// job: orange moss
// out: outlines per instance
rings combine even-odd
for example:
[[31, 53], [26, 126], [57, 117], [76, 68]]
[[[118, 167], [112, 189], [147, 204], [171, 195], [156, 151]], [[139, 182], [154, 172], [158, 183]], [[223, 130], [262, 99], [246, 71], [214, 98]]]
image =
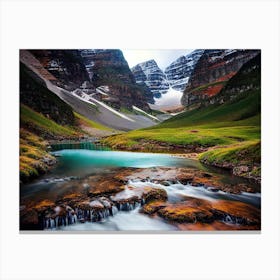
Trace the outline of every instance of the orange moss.
[[159, 209], [158, 214], [165, 219], [181, 223], [187, 222], [188, 223], [193, 223], [197, 221], [201, 221], [206, 222], [212, 221], [214, 215], [210, 211], [212, 207], [211, 203], [205, 200], [200, 199], [196, 198], [188, 197], [186, 201], [181, 203], [175, 204], [167, 204], [166, 208]]
[[71, 199], [83, 197], [82, 196], [80, 193], [70, 193], [72, 194], [68, 194], [63, 197], [63, 199]]
[[153, 214], [158, 211], [158, 210], [163, 208], [166, 207], [166, 203], [163, 201], [154, 201], [144, 205], [142, 209], [145, 214]]
[[248, 222], [257, 224], [260, 223], [260, 218], [261, 214], [260, 210], [253, 206], [242, 202], [236, 201], [231, 201], [219, 200], [217, 201], [212, 203], [213, 208], [231, 215], [237, 217], [245, 218]]
[[55, 203], [54, 202], [47, 199], [43, 200], [36, 204], [33, 208], [39, 211], [40, 211], [47, 208], [54, 207], [55, 205]]

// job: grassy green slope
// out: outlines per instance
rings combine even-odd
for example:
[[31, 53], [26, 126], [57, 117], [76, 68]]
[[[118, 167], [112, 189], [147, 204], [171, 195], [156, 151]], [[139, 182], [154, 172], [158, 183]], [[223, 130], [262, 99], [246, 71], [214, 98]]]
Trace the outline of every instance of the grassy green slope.
[[222, 105], [212, 105], [208, 107], [180, 114], [154, 127], [133, 131], [116, 136], [109, 137], [106, 142], [117, 148], [118, 142], [124, 145], [132, 146], [142, 139], [146, 139], [160, 141], [174, 144], [187, 145], [201, 145], [206, 146], [227, 145], [242, 141], [250, 141], [260, 139], [260, 92], [255, 92], [242, 99]]
[[205, 125], [209, 127], [225, 126], [248, 125], [259, 125], [260, 120], [259, 118], [260, 114], [260, 110], [261, 100], [260, 91], [255, 91], [242, 98], [235, 99], [234, 101], [228, 102], [222, 105], [213, 105], [195, 110], [185, 112], [178, 115], [164, 122], [153, 128], [153, 129], [164, 128], [175, 128], [185, 126], [198, 126]]
[[55, 164], [55, 158], [48, 154], [47, 149], [47, 143], [44, 139], [29, 131], [25, 129], [21, 128], [20, 133], [20, 180], [24, 182], [36, 177], [40, 174], [45, 173], [49, 168], [50, 163]]
[[46, 138], [51, 138], [62, 137], [69, 138], [78, 137], [80, 134], [77, 128], [69, 126], [63, 126], [46, 117], [42, 114], [35, 111], [25, 105], [21, 104], [20, 107], [20, 127], [21, 125], [20, 134], [20, 179], [24, 182], [36, 177], [48, 171], [51, 165], [55, 163], [55, 159], [47, 152], [47, 144]]
[[79, 134], [75, 128], [70, 126], [65, 126], [60, 125], [52, 120], [47, 118], [43, 115], [42, 114], [35, 111], [28, 107], [28, 106], [21, 104], [20, 109], [20, 119], [21, 127], [24, 127], [29, 129], [39, 134], [43, 137], [51, 137], [51, 138], [56, 136], [65, 137], [77, 137], [80, 135]]
[[82, 123], [82, 124], [95, 129], [103, 130], [107, 131], [111, 131], [114, 130], [110, 128], [99, 123], [93, 121], [80, 114], [79, 114], [76, 112], [74, 112], [74, 114], [77, 120]]

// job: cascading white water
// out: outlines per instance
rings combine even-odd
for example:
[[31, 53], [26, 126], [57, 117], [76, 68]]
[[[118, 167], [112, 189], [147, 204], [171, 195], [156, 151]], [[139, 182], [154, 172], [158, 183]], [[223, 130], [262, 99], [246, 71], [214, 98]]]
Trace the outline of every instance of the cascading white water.
[[[211, 201], [222, 199], [228, 200], [229, 199], [251, 204], [258, 207], [260, 206], [260, 201], [261, 197], [260, 193], [249, 193], [243, 192], [240, 194], [232, 194], [221, 191], [214, 192], [204, 186], [197, 186], [195, 187], [190, 184], [185, 185], [178, 182], [175, 183], [169, 182], [165, 182], [165, 185], [158, 183], [156, 183], [149, 181], [143, 182], [139, 180], [130, 180], [127, 184], [136, 188], [142, 188], [146, 186], [157, 188], [163, 188], [167, 193], [168, 197], [168, 201], [173, 202], [185, 200], [184, 199], [185, 196], [192, 197], [204, 199]], [[170, 185], [166, 186], [167, 183]]]
[[166, 230], [170, 231], [171, 230], [179, 230], [175, 226], [168, 224], [161, 219], [151, 218], [139, 212], [140, 206], [131, 211], [119, 211], [116, 215], [107, 217], [107, 218], [101, 221], [93, 223], [88, 222], [84, 223], [78, 223], [63, 227], [60, 227], [59, 230], [80, 231], [109, 231], [130, 230], [146, 230], [144, 231], [155, 230], [162, 231]]
[[[237, 194], [230, 194], [220, 191], [216, 191], [214, 192], [204, 187], [195, 187], [190, 184], [184, 185], [179, 182], [174, 183], [170, 182], [165, 182], [164, 185], [159, 183], [155, 183], [148, 180], [144, 182], [139, 180], [130, 180], [127, 185], [135, 189], [127, 189], [113, 197], [110, 198], [115, 199], [126, 199], [133, 195], [138, 194], [139, 201], [129, 202], [115, 202], [117, 205], [112, 205], [104, 198], [90, 202], [90, 206], [100, 206], [104, 205], [108, 206], [99, 210], [83, 210], [76, 207], [75, 212], [70, 207], [66, 218], [57, 216], [55, 219], [47, 218], [45, 222], [45, 229], [65, 229], [81, 230], [81, 223], [87, 224], [87, 230], [118, 230], [122, 228], [135, 229], [138, 227], [135, 221], [144, 219], [149, 220], [148, 224], [141, 224], [141, 230], [148, 230], [153, 227], [153, 224], [158, 224], [162, 223], [160, 227], [155, 229], [161, 229], [166, 227], [166, 223], [164, 222], [139, 213], [139, 209], [145, 204], [145, 199], [139, 190], [143, 189], [145, 187], [159, 188], [164, 189], [167, 193], [169, 202], [174, 203], [182, 201], [187, 197], [192, 197], [204, 199], [212, 201], [223, 199], [237, 200], [254, 204], [259, 205], [260, 201], [260, 194], [252, 194], [244, 193], [236, 195]], [[243, 221], [237, 218], [226, 215], [220, 218], [226, 223], [233, 224], [238, 224]], [[132, 222], [130, 226], [125, 222], [131, 220], [130, 215], [136, 219]], [[57, 213], [61, 208], [55, 207]], [[127, 213], [127, 215], [123, 215], [123, 213]], [[96, 225], [90, 225], [91, 223]]]

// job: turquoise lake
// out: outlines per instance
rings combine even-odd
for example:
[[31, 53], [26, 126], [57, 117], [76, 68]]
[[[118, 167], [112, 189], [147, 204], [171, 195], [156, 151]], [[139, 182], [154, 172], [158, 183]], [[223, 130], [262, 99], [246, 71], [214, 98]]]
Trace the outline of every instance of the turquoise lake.
[[104, 151], [80, 149], [64, 149], [66, 150], [56, 151], [51, 153], [60, 159], [57, 168], [54, 169], [52, 173], [56, 175], [73, 176], [83, 176], [97, 172], [101, 172], [105, 169], [119, 167], [123, 167], [146, 168], [158, 166], [181, 167], [185, 167], [202, 168], [202, 166], [199, 162], [194, 160], [176, 157], [168, 154], [144, 153], [133, 152], [113, 151]]

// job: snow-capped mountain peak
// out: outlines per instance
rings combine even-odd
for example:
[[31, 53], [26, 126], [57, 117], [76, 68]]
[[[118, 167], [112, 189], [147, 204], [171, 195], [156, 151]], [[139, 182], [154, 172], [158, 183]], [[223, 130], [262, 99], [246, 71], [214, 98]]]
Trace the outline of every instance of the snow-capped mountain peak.
[[203, 53], [203, 50], [196, 50], [188, 54], [180, 57], [169, 65], [165, 70], [164, 72], [169, 83], [172, 88], [176, 90], [183, 91], [185, 88], [191, 74], [197, 62]]
[[159, 97], [169, 89], [169, 84], [164, 73], [163, 72], [158, 66], [155, 60], [152, 59], [138, 64], [131, 69], [136, 81], [136, 83], [141, 84], [146, 84], [146, 86], [150, 89], [154, 96], [155, 97]]
[[164, 72], [160, 69], [154, 59], [143, 62], [138, 64], [131, 69], [137, 83], [140, 84], [145, 84], [150, 90], [153, 94], [155, 102], [158, 102], [162, 95], [167, 93], [171, 89], [182, 92], [185, 88], [191, 74], [196, 64], [203, 52], [203, 50], [196, 50], [188, 54], [180, 57], [174, 61], [166, 68]]

